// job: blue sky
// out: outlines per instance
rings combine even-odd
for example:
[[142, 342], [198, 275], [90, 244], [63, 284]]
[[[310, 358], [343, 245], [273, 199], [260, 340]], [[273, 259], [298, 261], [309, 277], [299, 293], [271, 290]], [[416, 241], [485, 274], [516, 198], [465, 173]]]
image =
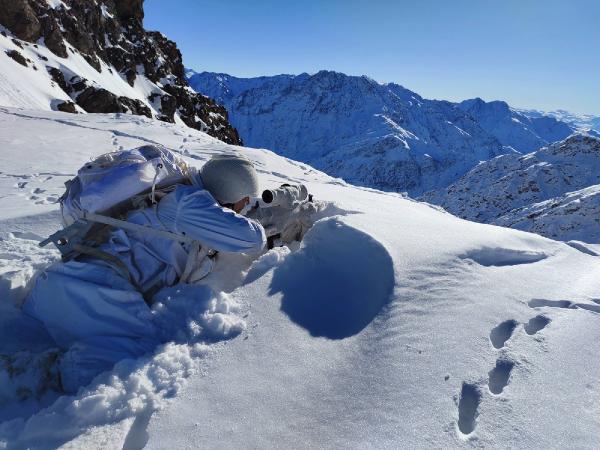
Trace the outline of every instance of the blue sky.
[[242, 77], [288, 73], [295, 74], [328, 69], [355, 75], [367, 75], [379, 81], [394, 81], [428, 98], [459, 100], [479, 96], [486, 100], [502, 99], [517, 107], [529, 107], [549, 110], [561, 108], [578, 113], [600, 114], [600, 0], [417, 0], [411, 1], [359, 0], [145, 0], [145, 28], [160, 31], [178, 43], [187, 66], [196, 70], [223, 72]]

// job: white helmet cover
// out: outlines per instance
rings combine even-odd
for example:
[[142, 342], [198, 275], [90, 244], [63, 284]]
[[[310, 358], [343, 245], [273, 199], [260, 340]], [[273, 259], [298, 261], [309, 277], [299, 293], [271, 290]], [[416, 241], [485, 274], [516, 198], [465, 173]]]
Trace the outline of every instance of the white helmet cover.
[[243, 156], [235, 154], [214, 155], [201, 169], [199, 173], [204, 188], [209, 191], [218, 202], [222, 204], [232, 204], [237, 202], [246, 196], [257, 197], [259, 188], [257, 174], [252, 162]]

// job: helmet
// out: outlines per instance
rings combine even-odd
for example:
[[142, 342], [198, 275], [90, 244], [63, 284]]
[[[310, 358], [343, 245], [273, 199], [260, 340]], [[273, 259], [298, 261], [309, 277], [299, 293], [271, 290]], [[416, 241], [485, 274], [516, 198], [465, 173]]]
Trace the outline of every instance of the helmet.
[[240, 155], [233, 154], [214, 155], [201, 169], [199, 174], [204, 188], [209, 191], [216, 200], [222, 204], [232, 204], [247, 196], [254, 197], [258, 196], [258, 183], [257, 174], [251, 162], [246, 158]]

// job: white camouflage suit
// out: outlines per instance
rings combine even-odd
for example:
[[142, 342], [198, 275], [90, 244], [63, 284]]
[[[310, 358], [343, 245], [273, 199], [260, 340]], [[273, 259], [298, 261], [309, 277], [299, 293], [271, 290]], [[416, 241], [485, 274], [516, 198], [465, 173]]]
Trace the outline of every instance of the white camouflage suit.
[[[156, 328], [151, 319], [151, 312], [139, 290], [106, 261], [90, 258], [55, 264], [39, 275], [23, 306], [24, 313], [42, 322], [56, 344], [65, 352], [58, 361], [62, 385], [66, 392], [73, 392], [103, 371], [110, 370], [115, 363], [126, 358], [136, 358], [151, 351], [160, 343]], [[148, 208], [130, 213], [127, 221], [181, 234], [198, 241], [208, 248], [225, 252], [246, 252], [261, 251], [266, 241], [264, 229], [259, 223], [221, 207], [208, 191], [196, 186], [178, 185], [175, 190], [164, 197], [155, 208]], [[177, 283], [186, 266], [189, 248], [181, 243], [149, 234], [143, 236], [138, 232], [119, 230], [112, 232], [108, 241], [101, 249], [115, 256], [126, 265], [134, 284], [140, 287], [152, 278], [158, 279], [161, 286], [170, 286]]]

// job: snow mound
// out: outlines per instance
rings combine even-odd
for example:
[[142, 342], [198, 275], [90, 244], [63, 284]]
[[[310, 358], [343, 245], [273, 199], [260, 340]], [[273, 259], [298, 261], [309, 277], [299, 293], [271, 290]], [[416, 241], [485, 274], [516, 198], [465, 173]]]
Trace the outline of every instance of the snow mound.
[[357, 334], [372, 322], [385, 304], [389, 302], [394, 284], [393, 260], [383, 246], [368, 235], [335, 219], [318, 222], [306, 238], [301, 250], [293, 254], [275, 270], [270, 288], [269, 294], [282, 293], [281, 310], [294, 322], [303, 327], [313, 336], [320, 336], [332, 339], [341, 339]]

